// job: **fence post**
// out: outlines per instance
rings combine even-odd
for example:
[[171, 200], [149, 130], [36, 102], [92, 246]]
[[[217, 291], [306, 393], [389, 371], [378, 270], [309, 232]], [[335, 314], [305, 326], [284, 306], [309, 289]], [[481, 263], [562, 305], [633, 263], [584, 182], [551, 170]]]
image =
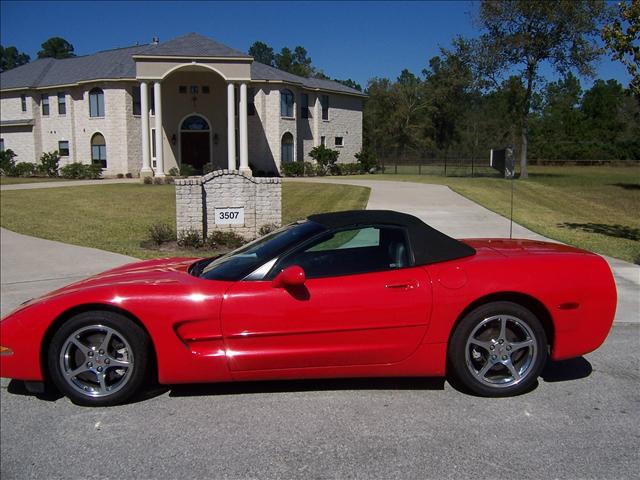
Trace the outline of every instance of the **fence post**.
[[394, 166], [394, 174], [397, 174], [397, 163], [395, 163]]
[[419, 163], [418, 166], [418, 174], [421, 175], [421, 163]]

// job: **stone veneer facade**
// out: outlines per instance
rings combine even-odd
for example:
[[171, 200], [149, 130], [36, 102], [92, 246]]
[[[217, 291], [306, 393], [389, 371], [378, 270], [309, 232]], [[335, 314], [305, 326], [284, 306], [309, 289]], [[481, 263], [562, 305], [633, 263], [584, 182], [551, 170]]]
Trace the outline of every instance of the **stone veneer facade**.
[[[215, 230], [233, 231], [248, 239], [257, 238], [259, 229], [266, 225], [281, 225], [282, 200], [281, 179], [276, 177], [267, 178], [250, 176], [236, 170], [219, 170], [200, 177], [193, 177], [175, 180], [177, 228], [178, 235], [189, 230], [195, 230], [205, 237]], [[215, 208], [238, 208], [244, 207], [244, 225], [217, 225], [214, 218]]]

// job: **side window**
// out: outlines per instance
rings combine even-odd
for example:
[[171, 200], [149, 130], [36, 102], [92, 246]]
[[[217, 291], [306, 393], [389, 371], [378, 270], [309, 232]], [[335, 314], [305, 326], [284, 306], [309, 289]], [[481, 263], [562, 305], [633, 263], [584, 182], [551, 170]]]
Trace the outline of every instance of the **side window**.
[[397, 227], [383, 227], [371, 226], [334, 232], [323, 236], [312, 244], [292, 253], [278, 262], [268, 276], [272, 278], [283, 269], [291, 265], [298, 265], [304, 269], [307, 278], [316, 278], [358, 274], [410, 267], [410, 256], [405, 230]]

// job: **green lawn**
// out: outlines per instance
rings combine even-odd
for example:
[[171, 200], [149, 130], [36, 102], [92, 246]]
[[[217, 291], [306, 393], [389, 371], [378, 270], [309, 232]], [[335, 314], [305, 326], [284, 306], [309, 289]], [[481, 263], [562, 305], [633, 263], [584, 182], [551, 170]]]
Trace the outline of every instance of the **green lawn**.
[[[586, 166], [546, 167], [532, 166], [530, 170], [530, 179], [514, 181], [514, 221], [540, 234], [572, 245], [632, 262], [640, 263], [640, 167], [590, 167]], [[477, 178], [398, 174], [385, 174], [358, 178], [432, 183], [447, 185], [455, 191], [495, 212], [505, 216], [509, 215], [511, 182], [500, 178], [481, 177]]]
[[[67, 187], [63, 188], [5, 191], [0, 193], [0, 224], [5, 228], [28, 235], [111, 251], [140, 258], [149, 258], [166, 255], [159, 252], [146, 250], [139, 244], [148, 238], [147, 228], [154, 223], [166, 223], [175, 227], [175, 191], [172, 185], [114, 184], [109, 185]], [[283, 224], [320, 212], [365, 208], [369, 195], [369, 188], [341, 185], [312, 184], [287, 182], [283, 184]], [[194, 252], [184, 252], [191, 257]]]
[[14, 177], [0, 176], [0, 185], [10, 185], [17, 184], [36, 183], [47, 182], [64, 181], [69, 181], [69, 179], [60, 178], [40, 177]]

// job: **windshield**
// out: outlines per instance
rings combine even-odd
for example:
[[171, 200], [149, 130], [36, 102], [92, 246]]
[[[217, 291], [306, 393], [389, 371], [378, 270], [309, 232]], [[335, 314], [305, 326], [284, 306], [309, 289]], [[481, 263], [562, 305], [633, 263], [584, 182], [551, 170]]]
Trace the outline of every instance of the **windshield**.
[[265, 236], [257, 239], [238, 249], [220, 257], [216, 257], [199, 262], [191, 268], [191, 273], [202, 278], [213, 280], [236, 281], [242, 279], [266, 262], [278, 256], [293, 246], [326, 229], [317, 223], [305, 221], [305, 222], [288, 225]]

